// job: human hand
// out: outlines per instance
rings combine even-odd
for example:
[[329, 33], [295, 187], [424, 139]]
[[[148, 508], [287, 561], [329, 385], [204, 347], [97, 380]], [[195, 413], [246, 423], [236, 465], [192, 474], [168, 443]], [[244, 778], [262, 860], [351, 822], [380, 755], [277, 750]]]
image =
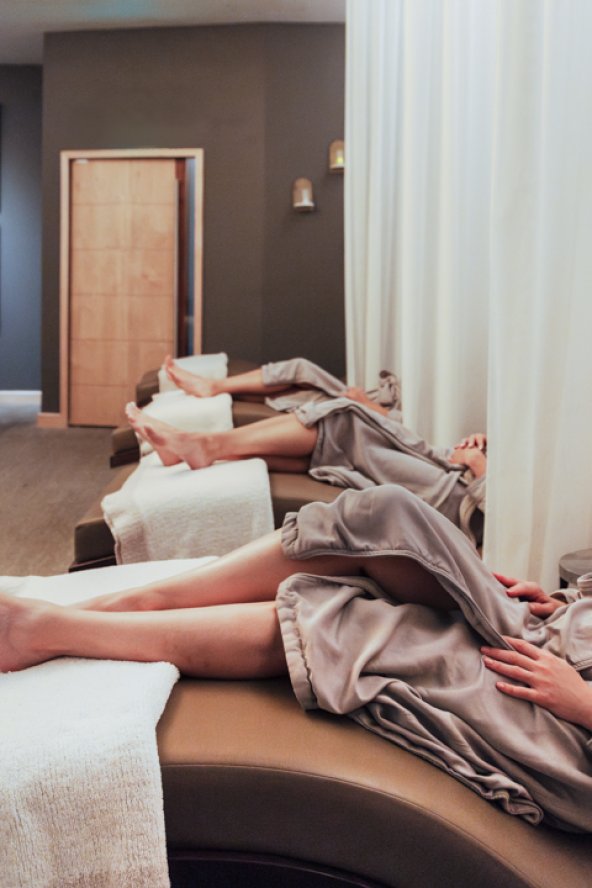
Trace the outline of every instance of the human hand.
[[361, 404], [383, 415], [388, 415], [388, 410], [375, 402], [368, 396], [363, 388], [359, 387], [349, 387], [344, 391], [344, 396]]
[[471, 449], [476, 448], [486, 454], [487, 448], [487, 436], [483, 433], [474, 433], [462, 439], [455, 447], [455, 449]]
[[476, 447], [470, 448], [456, 447], [450, 456], [449, 461], [454, 464], [463, 465], [471, 469], [475, 478], [479, 478], [486, 473], [487, 465], [486, 455], [483, 451]]
[[494, 572], [494, 576], [506, 587], [506, 594], [511, 598], [516, 598], [529, 602], [529, 610], [535, 615], [541, 617], [547, 617], [559, 608], [564, 606], [565, 603], [552, 598], [546, 594], [542, 588], [534, 582], [530, 581], [522, 581], [499, 574]]
[[497, 689], [507, 695], [534, 703], [548, 710], [558, 717], [592, 730], [592, 689], [574, 668], [566, 661], [519, 638], [504, 637], [514, 650], [481, 647], [484, 665], [491, 671], [524, 684], [513, 684], [502, 680], [496, 682]]

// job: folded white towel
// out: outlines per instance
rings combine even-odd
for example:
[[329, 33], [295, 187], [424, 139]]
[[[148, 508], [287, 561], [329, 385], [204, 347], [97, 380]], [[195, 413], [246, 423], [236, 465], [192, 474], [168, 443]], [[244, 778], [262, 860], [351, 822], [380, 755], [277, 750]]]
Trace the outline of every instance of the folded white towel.
[[155, 559], [195, 557], [208, 554], [221, 555], [273, 530], [273, 515], [267, 466], [260, 458], [219, 463], [199, 470], [192, 470], [184, 463], [165, 468], [154, 453], [142, 459], [138, 467], [128, 478], [120, 490], [105, 497], [102, 502], [104, 516], [114, 536], [117, 563], [122, 564]]
[[[209, 398], [198, 398], [190, 396], [175, 388], [174, 391], [156, 394], [153, 399], [142, 411], [148, 415], [182, 430], [207, 433], [231, 430], [233, 426], [232, 413], [232, 399], [230, 395], [225, 393]], [[153, 451], [149, 443], [139, 438], [140, 451], [143, 456]]]
[[[175, 359], [174, 363], [180, 367], [190, 372], [203, 377], [214, 379], [221, 379], [226, 378], [227, 372], [228, 356], [224, 353], [215, 353], [217, 354], [194, 355]], [[159, 388], [160, 392], [165, 392], [177, 390], [177, 388], [173, 382], [169, 380], [162, 366], [158, 372]]]
[[[170, 884], [167, 867], [161, 777], [154, 730], [179, 672], [170, 664], [61, 658], [22, 671], [0, 675], [0, 882], [3, 888], [135, 888], [141, 886], [164, 888]], [[0, 578], [0, 589], [22, 597], [40, 598], [66, 604], [182, 572], [199, 562], [182, 561], [89, 571], [51, 578]]]

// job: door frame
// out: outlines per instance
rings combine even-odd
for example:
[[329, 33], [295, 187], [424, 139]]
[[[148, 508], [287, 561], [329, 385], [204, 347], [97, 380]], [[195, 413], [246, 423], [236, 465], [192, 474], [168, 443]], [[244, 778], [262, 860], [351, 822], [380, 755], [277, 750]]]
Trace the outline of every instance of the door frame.
[[194, 206], [194, 236], [192, 248], [194, 265], [193, 287], [194, 323], [193, 350], [195, 354], [201, 353], [202, 340], [203, 250], [203, 183], [204, 149], [153, 149], [64, 150], [60, 152], [60, 267], [59, 278], [60, 322], [60, 399], [59, 420], [51, 424], [67, 427], [69, 420], [70, 299], [71, 274], [70, 269], [71, 193], [71, 166], [74, 161], [84, 159], [94, 160], [99, 159], [190, 159], [195, 161]]

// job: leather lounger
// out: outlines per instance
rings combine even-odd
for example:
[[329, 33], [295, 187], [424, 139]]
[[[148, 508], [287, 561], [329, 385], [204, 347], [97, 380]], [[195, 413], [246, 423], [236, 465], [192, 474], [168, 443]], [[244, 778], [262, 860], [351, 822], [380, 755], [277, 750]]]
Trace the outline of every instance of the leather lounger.
[[[120, 489], [125, 480], [136, 469], [136, 464], [131, 464], [119, 470], [113, 479], [83, 517], [77, 522], [74, 532], [74, 560], [70, 567], [70, 571], [115, 565], [114, 540], [110, 530], [104, 519], [101, 507], [101, 502], [104, 496]], [[275, 527], [280, 527], [287, 512], [297, 511], [306, 503], [314, 501], [331, 502], [338, 496], [342, 489], [315, 480], [304, 474], [298, 474], [271, 472], [269, 476]]]
[[173, 691], [157, 730], [163, 783], [165, 816], [171, 875], [175, 888], [198, 885], [259, 888], [280, 885], [289, 888], [316, 888], [347, 885], [406, 888], [588, 888], [592, 883], [592, 838], [529, 825], [485, 801], [449, 775], [348, 720], [320, 712], [304, 713], [296, 701], [287, 680], [241, 682], [182, 679]]
[[[183, 678], [176, 684], [157, 729], [170, 868], [173, 888], [206, 885], [210, 888], [338, 888], [345, 885], [361, 888], [549, 888], [588, 888], [592, 883], [592, 839], [527, 824], [504, 813], [437, 768], [374, 735], [348, 719], [321, 712], [304, 713], [296, 702], [287, 679], [264, 681], [201, 681]], [[284, 514], [312, 498], [330, 502], [341, 491], [302, 475], [270, 474], [276, 526], [281, 524]], [[113, 541], [97, 502], [76, 528], [76, 567], [114, 563]], [[108, 490], [118, 488], [133, 466], [119, 472]], [[146, 374], [140, 394], [154, 388], [154, 374]], [[245, 404], [246, 410], [263, 406]]]
[[[74, 532], [74, 559], [69, 571], [115, 565], [114, 542], [110, 529], [104, 519], [100, 503], [104, 496], [120, 489], [127, 477], [134, 471], [140, 453], [135, 435], [130, 427], [114, 429], [112, 436], [111, 467], [124, 466], [76, 525]], [[270, 483], [275, 526], [280, 527], [287, 511], [297, 511], [303, 504], [317, 500], [331, 503], [342, 489], [316, 481], [305, 474], [270, 473]], [[237, 427], [279, 414], [260, 401], [233, 400], [232, 412], [234, 426]], [[136, 401], [140, 407], [146, 405], [158, 390], [158, 370], [146, 372], [136, 387]], [[253, 369], [257, 366], [251, 362], [233, 359], [229, 363], [229, 374], [233, 375]]]

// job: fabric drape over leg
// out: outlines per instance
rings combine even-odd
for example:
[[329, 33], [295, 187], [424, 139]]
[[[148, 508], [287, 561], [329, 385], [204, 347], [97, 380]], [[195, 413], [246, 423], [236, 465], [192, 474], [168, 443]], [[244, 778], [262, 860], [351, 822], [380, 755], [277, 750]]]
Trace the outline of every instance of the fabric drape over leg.
[[[500, 803], [505, 810], [536, 823], [544, 817], [550, 824], [569, 830], [592, 830], [592, 760], [590, 734], [535, 705], [501, 694], [494, 685], [498, 677], [483, 665], [479, 646], [484, 643], [508, 648], [501, 635], [521, 637], [541, 647], [551, 646], [562, 629], [562, 610], [545, 622], [530, 614], [527, 604], [510, 600], [461, 533], [429, 506], [395, 485], [345, 492], [332, 505], [311, 504], [286, 519], [282, 536], [285, 555], [305, 561], [314, 555], [331, 554], [378, 556], [390, 555], [412, 558], [434, 575], [460, 608], [446, 613], [415, 604], [396, 604], [371, 581], [361, 577], [321, 578], [304, 573], [289, 577], [278, 589], [277, 606], [291, 680], [301, 705], [348, 715], [369, 729], [440, 766], [486, 798]], [[591, 601], [585, 599], [572, 607], [581, 606], [579, 624], [592, 644]], [[575, 653], [566, 645], [568, 660]]]

